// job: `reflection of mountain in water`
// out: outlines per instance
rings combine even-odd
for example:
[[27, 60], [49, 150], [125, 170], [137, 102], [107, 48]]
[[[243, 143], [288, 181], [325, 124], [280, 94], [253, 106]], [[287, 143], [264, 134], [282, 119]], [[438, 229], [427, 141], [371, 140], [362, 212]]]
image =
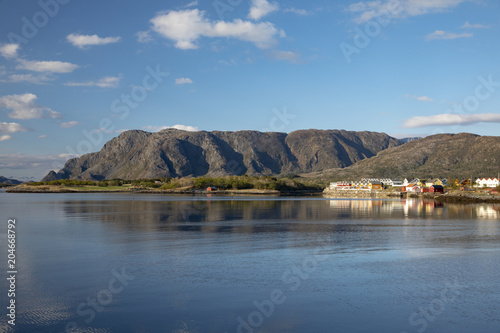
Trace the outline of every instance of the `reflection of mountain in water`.
[[[70, 216], [76, 216], [80, 219], [97, 220], [114, 225], [119, 228], [128, 229], [175, 231], [199, 231], [209, 233], [222, 233], [226, 232], [239, 233], [280, 232], [294, 231], [301, 232], [318, 232], [330, 230], [334, 228], [358, 228], [362, 225], [380, 223], [392, 224], [391, 220], [433, 219], [444, 220], [455, 219], [486, 220], [498, 220], [500, 216], [500, 205], [456, 205], [413, 199], [399, 201], [381, 200], [308, 200], [284, 199], [270, 200], [203, 198], [161, 198], [141, 198], [137, 200], [81, 201], [66, 201], [63, 206], [65, 213]], [[358, 224], [352, 221], [358, 219]]]

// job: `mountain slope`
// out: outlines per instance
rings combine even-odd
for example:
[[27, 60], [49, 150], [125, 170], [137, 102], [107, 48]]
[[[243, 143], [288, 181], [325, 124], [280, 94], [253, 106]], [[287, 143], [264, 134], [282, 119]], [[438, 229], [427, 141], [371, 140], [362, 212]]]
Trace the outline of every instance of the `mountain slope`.
[[22, 183], [23, 182], [14, 179], [10, 179], [2, 176], [0, 176], [0, 184], [14, 185], [18, 185]]
[[356, 179], [362, 177], [381, 177], [385, 178], [418, 177], [422, 178], [437, 177], [454, 177], [459, 178], [472, 177], [485, 177], [496, 176], [500, 171], [500, 137], [482, 136], [465, 133], [458, 134], [443, 134], [435, 135], [407, 143], [403, 145], [382, 151], [374, 157], [359, 162], [345, 169], [332, 169], [306, 176], [324, 179]]
[[332, 130], [310, 130], [298, 131], [288, 134], [284, 133], [248, 131], [228, 132], [221, 131], [205, 132], [189, 132], [172, 129], [168, 129], [155, 133], [134, 130], [125, 132], [106, 143], [100, 152], [88, 154], [68, 161], [58, 173], [52, 171], [42, 180], [71, 179], [80, 179], [95, 180], [119, 178], [128, 179], [196, 176], [253, 175], [269, 175], [288, 174], [321, 171], [327, 168], [348, 166], [358, 161], [374, 156], [382, 150], [403, 144], [402, 142], [383, 133], [365, 132], [355, 132]]

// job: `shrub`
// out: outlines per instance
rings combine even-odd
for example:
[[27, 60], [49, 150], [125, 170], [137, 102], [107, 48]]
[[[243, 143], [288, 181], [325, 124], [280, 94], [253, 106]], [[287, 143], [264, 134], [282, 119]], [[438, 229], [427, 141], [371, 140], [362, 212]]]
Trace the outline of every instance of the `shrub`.
[[161, 189], [166, 189], [164, 190], [171, 189], [175, 189], [181, 186], [180, 185], [180, 184], [176, 182], [169, 182], [169, 183], [161, 185], [160, 188]]

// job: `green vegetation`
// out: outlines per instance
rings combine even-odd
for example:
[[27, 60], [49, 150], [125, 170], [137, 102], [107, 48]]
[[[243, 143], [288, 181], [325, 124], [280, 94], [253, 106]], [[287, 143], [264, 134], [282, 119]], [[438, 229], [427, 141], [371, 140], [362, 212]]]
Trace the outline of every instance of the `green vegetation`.
[[171, 190], [179, 189], [190, 190], [204, 190], [210, 187], [214, 187], [220, 190], [247, 190], [245, 189], [288, 191], [322, 191], [326, 184], [312, 183], [314, 182], [306, 181], [297, 176], [292, 176], [281, 178], [266, 176], [252, 177], [244, 175], [244, 176], [207, 177], [185, 178], [160, 178], [152, 179], [126, 180], [117, 179], [97, 181], [71, 180], [62, 180], [35, 182], [28, 184], [31, 186], [51, 186], [75, 188], [86, 188], [106, 191], [107, 190], [120, 190], [122, 186], [136, 189]]
[[280, 178], [268, 176], [251, 177], [246, 175], [244, 176], [231, 176], [214, 178], [204, 177], [192, 178], [192, 185], [194, 189], [205, 189], [209, 187], [215, 187], [220, 190], [237, 190], [252, 189], [263, 190], [292, 191], [305, 190], [312, 191], [319, 191], [324, 188], [324, 184], [306, 183], [301, 181], [296, 177], [292, 178]]
[[65, 179], [67, 180], [44, 181], [36, 182], [29, 183], [30, 186], [40, 186], [44, 185], [63, 186], [98, 186], [98, 182], [91, 181], [75, 180], [69, 180]]

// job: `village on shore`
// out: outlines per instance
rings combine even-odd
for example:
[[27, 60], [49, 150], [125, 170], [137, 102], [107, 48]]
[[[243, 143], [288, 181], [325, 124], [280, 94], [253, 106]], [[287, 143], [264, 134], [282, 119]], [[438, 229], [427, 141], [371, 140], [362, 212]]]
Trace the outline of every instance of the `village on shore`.
[[500, 178], [467, 178], [462, 180], [456, 179], [437, 178], [433, 179], [408, 179], [370, 178], [363, 178], [358, 181], [339, 181], [330, 183], [328, 190], [333, 191], [381, 191], [385, 189], [396, 189], [403, 193], [444, 193], [446, 189], [458, 189], [464, 191], [477, 189], [481, 189], [492, 193], [498, 193], [498, 187], [500, 187]]

